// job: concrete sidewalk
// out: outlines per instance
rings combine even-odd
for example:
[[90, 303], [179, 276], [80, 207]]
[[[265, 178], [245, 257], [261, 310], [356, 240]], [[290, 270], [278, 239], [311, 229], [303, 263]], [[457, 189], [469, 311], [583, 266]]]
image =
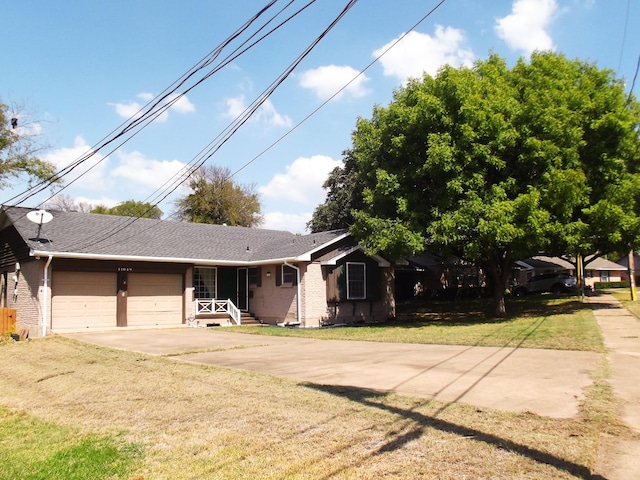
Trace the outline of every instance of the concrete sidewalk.
[[[640, 436], [640, 384], [638, 380], [640, 373], [640, 320], [623, 307], [619, 301], [607, 293], [588, 297], [603, 337], [611, 370], [610, 384], [621, 403], [621, 418]], [[640, 479], [640, 441], [619, 442], [614, 441], [612, 446], [602, 451], [598, 469], [601, 474], [609, 480]]]

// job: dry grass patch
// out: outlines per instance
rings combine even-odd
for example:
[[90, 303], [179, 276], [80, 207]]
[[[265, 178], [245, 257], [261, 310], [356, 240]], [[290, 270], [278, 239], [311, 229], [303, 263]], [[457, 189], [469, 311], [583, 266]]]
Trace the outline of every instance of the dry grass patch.
[[111, 435], [144, 448], [143, 465], [129, 476], [135, 479], [240, 478], [317, 479], [340, 478], [426, 478], [449, 479], [472, 478], [590, 478], [599, 443], [600, 420], [586, 409], [584, 419], [552, 419], [529, 414], [504, 413], [463, 405], [400, 397], [361, 389], [301, 383], [264, 375], [181, 362], [173, 359], [100, 348], [67, 339], [54, 337], [0, 347], [0, 405], [73, 430], [79, 434]]

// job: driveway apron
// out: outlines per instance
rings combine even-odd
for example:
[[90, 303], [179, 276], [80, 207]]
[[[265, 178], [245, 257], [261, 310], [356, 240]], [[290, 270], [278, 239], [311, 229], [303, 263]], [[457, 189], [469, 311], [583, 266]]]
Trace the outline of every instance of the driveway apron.
[[220, 329], [187, 328], [134, 330], [68, 334], [71, 338], [112, 348], [131, 350], [154, 355], [168, 355], [184, 361], [251, 371], [319, 384], [357, 387], [446, 402], [462, 402], [480, 407], [517, 412], [529, 412], [557, 418], [569, 418], [577, 415], [584, 387], [591, 384], [589, 374], [595, 367], [600, 354], [589, 352], [573, 352], [550, 350], [536, 350], [506, 347], [478, 347], [382, 343], [376, 342], [324, 340], [263, 336], [228, 332]]

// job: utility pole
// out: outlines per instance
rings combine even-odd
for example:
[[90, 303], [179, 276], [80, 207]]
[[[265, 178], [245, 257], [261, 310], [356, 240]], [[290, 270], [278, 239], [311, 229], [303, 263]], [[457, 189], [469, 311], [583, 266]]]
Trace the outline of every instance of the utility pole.
[[629, 278], [630, 292], [632, 301], [636, 301], [635, 275], [635, 265], [634, 252], [635, 251], [631, 250], [628, 257], [629, 269], [628, 268]]

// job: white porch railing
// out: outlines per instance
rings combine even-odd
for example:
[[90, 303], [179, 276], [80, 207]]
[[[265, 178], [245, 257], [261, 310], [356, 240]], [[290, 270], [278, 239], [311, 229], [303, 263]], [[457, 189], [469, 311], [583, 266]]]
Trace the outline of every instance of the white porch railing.
[[196, 315], [217, 314], [227, 314], [237, 325], [241, 325], [241, 312], [233, 303], [230, 299], [225, 300], [207, 299], [196, 299], [195, 303], [196, 309]]

